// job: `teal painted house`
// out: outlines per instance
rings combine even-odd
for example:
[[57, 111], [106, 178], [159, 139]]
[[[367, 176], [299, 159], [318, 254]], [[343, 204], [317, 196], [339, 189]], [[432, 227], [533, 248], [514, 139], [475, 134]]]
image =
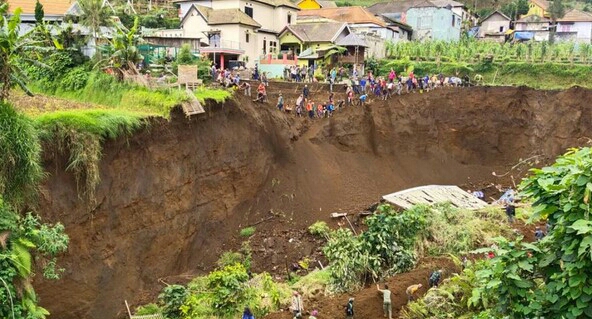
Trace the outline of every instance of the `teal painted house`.
[[461, 16], [453, 12], [451, 7], [441, 7], [429, 1], [423, 1], [409, 8], [406, 15], [406, 23], [413, 28], [412, 40], [428, 40], [459, 41], [461, 32]]

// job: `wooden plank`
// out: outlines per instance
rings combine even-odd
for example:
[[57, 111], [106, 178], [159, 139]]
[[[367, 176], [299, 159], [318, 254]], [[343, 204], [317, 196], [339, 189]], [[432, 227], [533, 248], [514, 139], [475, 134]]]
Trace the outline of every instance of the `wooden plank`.
[[190, 101], [182, 103], [182, 107], [185, 114], [188, 116], [205, 113], [205, 110], [197, 98], [189, 88], [186, 88], [186, 93], [190, 99]]

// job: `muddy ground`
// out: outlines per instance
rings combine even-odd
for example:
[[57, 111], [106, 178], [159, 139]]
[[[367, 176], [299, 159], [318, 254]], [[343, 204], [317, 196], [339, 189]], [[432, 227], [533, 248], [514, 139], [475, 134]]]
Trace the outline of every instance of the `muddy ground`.
[[[65, 170], [68, 154], [55, 153], [53, 145], [45, 145], [45, 166], [49, 175], [44, 185], [39, 210], [46, 220], [64, 223], [71, 240], [69, 251], [61, 259], [66, 272], [59, 282], [48, 282], [37, 278], [36, 286], [42, 305], [50, 310], [53, 318], [114, 318], [125, 314], [124, 300], [136, 305], [154, 300], [165, 283], [186, 282], [189, 277], [209, 271], [222, 252], [240, 247], [239, 230], [246, 226], [256, 224], [257, 230], [252, 239], [255, 271], [279, 269], [287, 261], [296, 262], [305, 256], [317, 253], [318, 243], [304, 230], [316, 220], [330, 221], [330, 212], [360, 212], [385, 194], [410, 187], [428, 184], [456, 184], [471, 189], [500, 184], [510, 185], [524, 174], [527, 165], [512, 166], [524, 159], [530, 164], [542, 165], [570, 147], [587, 144], [592, 133], [592, 91], [576, 88], [565, 91], [542, 91], [513, 87], [477, 87], [465, 89], [445, 89], [425, 94], [410, 94], [384, 102], [372, 101], [367, 107], [352, 107], [341, 110], [329, 119], [308, 120], [281, 113], [271, 104], [256, 104], [241, 96], [222, 104], [208, 104], [206, 114], [188, 119], [177, 109], [170, 120], [152, 119], [147, 127], [130, 137], [106, 142], [101, 163], [101, 180], [95, 201], [78, 197], [75, 177]], [[273, 102], [281, 89], [289, 104], [295, 100], [299, 87], [273, 83], [269, 90]], [[323, 100], [327, 95], [322, 87], [313, 87], [313, 98]], [[422, 264], [416, 272], [424, 279], [429, 267]], [[370, 288], [367, 298], [376, 298]], [[336, 307], [338, 303], [321, 306], [317, 307]]]

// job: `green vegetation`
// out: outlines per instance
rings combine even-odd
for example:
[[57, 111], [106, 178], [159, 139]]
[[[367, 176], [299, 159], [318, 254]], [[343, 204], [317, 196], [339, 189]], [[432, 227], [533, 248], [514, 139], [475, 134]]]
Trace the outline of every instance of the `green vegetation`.
[[310, 234], [321, 237], [325, 239], [329, 239], [329, 235], [331, 230], [325, 221], [318, 221], [309, 226], [308, 230]]
[[90, 199], [94, 199], [94, 191], [100, 180], [99, 162], [102, 154], [102, 142], [106, 139], [116, 139], [117, 137], [129, 135], [143, 125], [142, 117], [138, 114], [125, 111], [107, 110], [73, 110], [55, 112], [41, 115], [35, 119], [41, 140], [56, 147], [56, 151], [61, 153], [66, 152], [70, 153], [67, 169], [74, 172], [81, 194], [86, 194]]
[[504, 223], [507, 219], [503, 210], [498, 208], [490, 208], [478, 211], [457, 209], [447, 203], [431, 206], [429, 222], [427, 229], [422, 235], [422, 239], [416, 247], [420, 253], [434, 256], [450, 254], [457, 255], [466, 254], [477, 248], [492, 245], [494, 237], [503, 236], [510, 238], [514, 238], [515, 234], [513, 230]]
[[483, 83], [493, 85], [525, 85], [536, 88], [549, 89], [563, 88], [575, 85], [590, 87], [592, 85], [587, 76], [592, 70], [592, 47], [587, 44], [562, 43], [551, 45], [545, 42], [539, 43], [530, 43], [504, 44], [466, 40], [456, 43], [449, 43], [437, 41], [421, 43], [413, 42], [407, 42], [389, 46], [388, 53], [392, 59], [380, 61], [376, 69], [380, 74], [386, 74], [392, 68], [404, 74], [413, 70], [417, 75], [434, 74], [442, 73], [448, 76], [462, 76], [466, 74], [473, 79], [475, 75], [479, 74], [483, 76]]
[[221, 103], [232, 97], [232, 92], [224, 89], [213, 89], [202, 86], [197, 88], [195, 92], [195, 95], [201, 103], [205, 103], [206, 100], [210, 100], [219, 103]]
[[32, 121], [23, 115], [16, 112], [12, 106], [0, 101], [0, 194], [3, 194], [6, 202], [19, 206], [32, 197], [36, 192], [38, 183], [42, 176], [42, 169], [40, 163], [40, 155], [41, 147], [39, 141], [37, 132]]
[[540, 241], [533, 243], [523, 243], [521, 239], [511, 240], [501, 237], [495, 240], [496, 245], [490, 248], [478, 249], [476, 253], [494, 252], [494, 258], [483, 260], [465, 270], [438, 289], [432, 290], [421, 300], [410, 305], [404, 313], [404, 318], [443, 318], [449, 315], [460, 318], [537, 318], [591, 318], [592, 283], [590, 271], [592, 262], [592, 224], [589, 220], [590, 198], [592, 191], [592, 148], [573, 149], [557, 159], [556, 163], [549, 167], [531, 170], [532, 175], [524, 180], [519, 187], [523, 197], [533, 201], [533, 219], [546, 219], [549, 225], [548, 234]]
[[247, 227], [240, 230], [240, 236], [245, 237], [249, 237], [253, 235], [255, 233], [256, 229], [255, 227]]
[[61, 224], [50, 225], [41, 223], [38, 217], [31, 213], [18, 213], [26, 200], [35, 199], [39, 181], [42, 177], [40, 161], [40, 147], [37, 132], [31, 120], [18, 113], [9, 105], [2, 101], [0, 107], [0, 171], [0, 318], [27, 319], [45, 318], [48, 312], [38, 305], [36, 296], [31, 283], [34, 273], [34, 265], [40, 267], [45, 278], [50, 279], [57, 279], [63, 270], [57, 267], [56, 256], [66, 250], [69, 240]]

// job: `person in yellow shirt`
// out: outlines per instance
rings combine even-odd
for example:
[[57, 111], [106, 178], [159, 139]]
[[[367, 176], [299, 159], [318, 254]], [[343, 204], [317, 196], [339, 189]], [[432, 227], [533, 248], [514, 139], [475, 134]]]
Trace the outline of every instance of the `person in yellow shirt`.
[[422, 288], [422, 284], [415, 284], [417, 285], [413, 285], [409, 286], [406, 290], [406, 292], [408, 299], [408, 301], [413, 301], [414, 299], [415, 294], [418, 290]]

